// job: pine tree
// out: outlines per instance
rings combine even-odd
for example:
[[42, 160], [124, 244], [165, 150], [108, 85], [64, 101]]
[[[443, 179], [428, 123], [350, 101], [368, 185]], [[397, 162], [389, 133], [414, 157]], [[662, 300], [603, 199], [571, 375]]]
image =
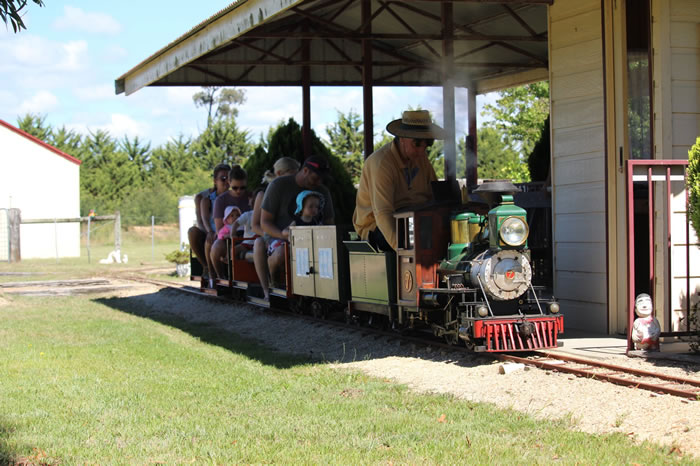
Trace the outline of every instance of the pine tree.
[[358, 183], [361, 175], [364, 156], [364, 132], [359, 129], [363, 124], [359, 115], [351, 109], [347, 115], [339, 111], [337, 113], [337, 121], [327, 128], [326, 132], [329, 138], [329, 142], [328, 147], [331, 152], [342, 160], [354, 183]]
[[126, 134], [119, 142], [118, 146], [120, 151], [124, 153], [128, 158], [130, 162], [134, 164], [138, 172], [141, 183], [147, 179], [150, 168], [150, 143], [144, 143], [136, 135], [132, 141]]
[[52, 127], [45, 122], [46, 118], [46, 115], [34, 114], [27, 113], [24, 117], [17, 119], [17, 127], [23, 131], [49, 144], [52, 142]]
[[[301, 126], [291, 117], [287, 123], [279, 126], [270, 139], [267, 152], [259, 145], [254, 155], [244, 167], [248, 174], [249, 186], [257, 185], [265, 171], [272, 168], [276, 160], [282, 157], [291, 157], [303, 164], [304, 158]], [[324, 183], [331, 193], [335, 211], [335, 223], [341, 225], [350, 225], [355, 206], [356, 192], [351, 179], [341, 160], [332, 154], [312, 129], [312, 154], [327, 158], [330, 168], [329, 179]]]

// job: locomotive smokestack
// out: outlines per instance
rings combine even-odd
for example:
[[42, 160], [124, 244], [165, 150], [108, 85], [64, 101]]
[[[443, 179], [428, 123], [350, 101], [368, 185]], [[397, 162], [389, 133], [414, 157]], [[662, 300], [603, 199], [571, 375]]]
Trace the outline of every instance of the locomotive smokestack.
[[473, 191], [473, 193], [481, 197], [489, 206], [491, 208], [500, 203], [502, 195], [511, 195], [520, 191], [520, 189], [513, 184], [510, 180], [486, 180]]

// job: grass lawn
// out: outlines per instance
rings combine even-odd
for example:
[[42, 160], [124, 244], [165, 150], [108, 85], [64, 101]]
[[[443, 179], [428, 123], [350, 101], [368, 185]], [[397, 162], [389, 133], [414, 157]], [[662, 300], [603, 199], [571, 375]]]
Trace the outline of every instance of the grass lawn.
[[403, 386], [358, 374], [351, 374], [261, 347], [236, 335], [207, 326], [143, 318], [147, 310], [120, 311], [119, 298], [99, 299], [85, 297], [31, 298], [0, 296], [0, 464], [22, 461], [69, 464], [228, 463], [439, 464], [548, 464], [552, 462], [594, 464], [620, 464], [691, 463], [690, 459], [651, 445], [636, 446], [622, 434], [599, 436], [570, 431], [567, 422], [538, 422], [525, 414], [458, 400], [448, 396], [414, 394]]

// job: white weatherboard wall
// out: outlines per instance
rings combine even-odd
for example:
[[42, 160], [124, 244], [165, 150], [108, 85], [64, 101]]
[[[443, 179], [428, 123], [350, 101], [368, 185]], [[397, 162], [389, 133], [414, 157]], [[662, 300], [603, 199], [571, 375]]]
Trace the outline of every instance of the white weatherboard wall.
[[[668, 159], [688, 159], [688, 151], [700, 135], [700, 2], [696, 0], [652, 0], [654, 67], [655, 158]], [[685, 213], [686, 193], [681, 183], [676, 182], [672, 184], [671, 232], [670, 291], [671, 330], [684, 330], [687, 317], [686, 286], [690, 283], [691, 310], [700, 299], [700, 251], [698, 238], [691, 225], [686, 234]], [[657, 261], [656, 274], [666, 279], [667, 257], [659, 257]], [[657, 248], [664, 251], [666, 230], [658, 232]]]
[[[19, 208], [23, 219], [54, 218], [78, 218], [80, 213], [79, 164], [67, 158], [28, 136], [10, 128], [5, 122], [0, 122], [0, 202], [0, 208]], [[22, 259], [39, 258], [49, 258], [60, 257], [80, 257], [80, 224], [76, 223], [20, 225], [20, 250]]]
[[549, 9], [550, 82], [553, 186], [553, 225], [555, 272], [554, 282], [555, 294], [560, 300], [567, 327], [607, 333], [607, 304], [605, 170], [603, 42], [601, 4], [600, 0], [557, 0]]

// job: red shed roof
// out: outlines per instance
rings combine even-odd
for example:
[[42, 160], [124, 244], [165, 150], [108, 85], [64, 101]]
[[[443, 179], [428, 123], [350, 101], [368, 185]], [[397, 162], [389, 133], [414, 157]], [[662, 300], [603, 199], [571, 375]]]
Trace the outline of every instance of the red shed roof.
[[82, 163], [80, 160], [52, 146], [22, 130], [0, 119], [0, 125], [5, 127], [11, 130], [35, 143], [76, 164], [79, 165]]

